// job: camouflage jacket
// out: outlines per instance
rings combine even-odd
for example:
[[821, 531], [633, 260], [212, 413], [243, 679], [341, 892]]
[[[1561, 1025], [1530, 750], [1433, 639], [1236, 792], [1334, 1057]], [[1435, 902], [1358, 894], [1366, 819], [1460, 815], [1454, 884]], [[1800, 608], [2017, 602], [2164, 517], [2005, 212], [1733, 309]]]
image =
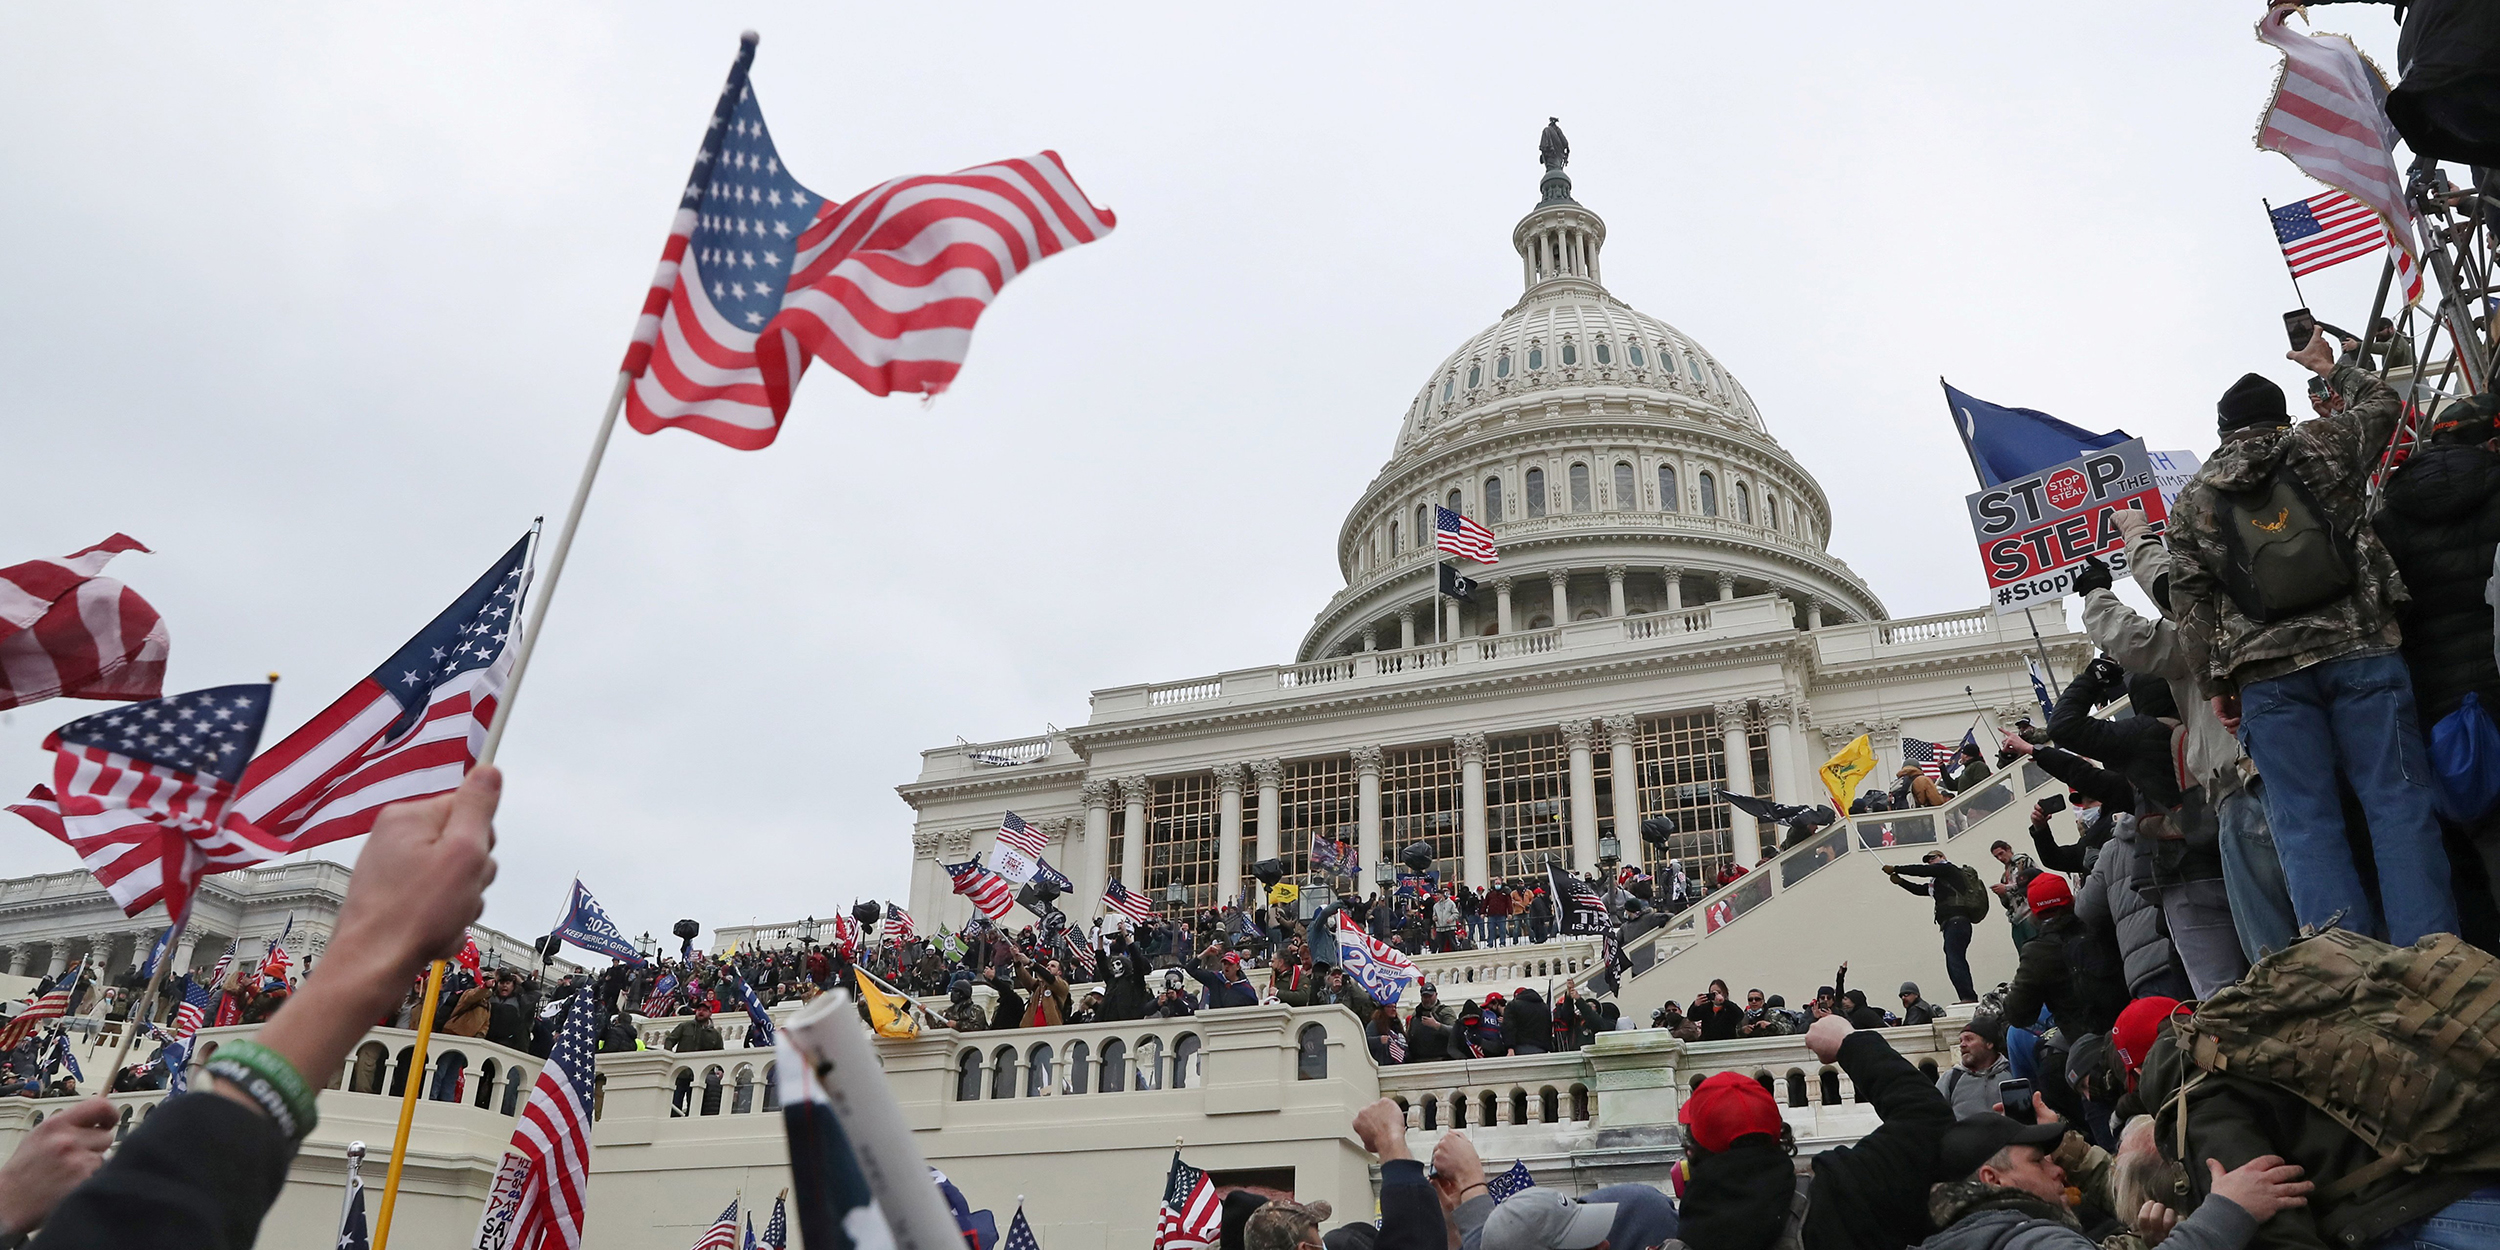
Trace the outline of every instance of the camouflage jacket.
[[[2339, 366], [2328, 379], [2345, 403], [2341, 412], [2286, 428], [2246, 429], [2229, 434], [2179, 495], [2169, 523], [2169, 544], [2176, 555], [2169, 591], [2181, 630], [2209, 642], [2202, 686], [2209, 695], [2228, 695], [2247, 683], [2272, 679], [2351, 654], [2393, 648], [2401, 641], [2393, 606], [2407, 597], [2395, 565], [2367, 521], [2366, 481], [2391, 440], [2402, 407], [2399, 395], [2376, 377], [2350, 366]], [[2285, 620], [2260, 625], [2243, 613], [2217, 575], [2229, 558], [2223, 492], [2251, 489], [2280, 467], [2295, 471], [2349, 543], [2355, 566], [2355, 589], [2342, 600]]]
[[960, 1032], [981, 1031], [988, 1029], [988, 1013], [976, 1000], [951, 1004], [947, 1011], [946, 1016], [951, 1027]]

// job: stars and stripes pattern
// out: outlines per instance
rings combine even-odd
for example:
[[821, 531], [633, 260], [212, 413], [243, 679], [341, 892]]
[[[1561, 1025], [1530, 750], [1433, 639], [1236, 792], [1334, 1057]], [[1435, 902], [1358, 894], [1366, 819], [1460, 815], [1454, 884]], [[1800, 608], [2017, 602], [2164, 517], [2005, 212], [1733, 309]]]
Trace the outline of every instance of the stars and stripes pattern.
[[907, 911], [899, 906], [889, 903], [885, 907], [884, 932], [890, 942], [899, 945], [911, 941], [916, 933], [914, 921]]
[[1420, 978], [1419, 970], [1410, 957], [1393, 947], [1357, 929], [1341, 910], [1336, 916], [1336, 936], [1340, 967], [1377, 1002], [1392, 1003], [1398, 1001], [1408, 984]]
[[1167, 1178], [1167, 1185], [1152, 1250], [1206, 1250], [1220, 1238], [1221, 1208], [1208, 1173], [1185, 1164], [1176, 1150]]
[[1405, 1063], [1408, 1050], [1405, 1035], [1393, 1029], [1384, 1035], [1385, 1048], [1391, 1063], [1400, 1064]]
[[1077, 974], [1079, 980], [1092, 980], [1096, 974], [1097, 962], [1093, 952], [1086, 943], [1075, 940], [1072, 935], [1063, 936], [1062, 943], [1070, 965]]
[[1525, 1190], [1534, 1187], [1535, 1183], [1523, 1160], [1516, 1160], [1509, 1170], [1487, 1181], [1489, 1195], [1497, 1205]]
[[43, 1022], [60, 1018], [66, 1014], [73, 991], [86, 970], [84, 959], [55, 989], [37, 997], [21, 1012], [0, 1029], [0, 1055], [15, 1050]]
[[285, 739], [251, 762], [235, 807], [256, 825], [282, 841], [281, 850], [301, 849], [367, 833], [380, 809], [390, 803], [455, 791], [478, 754], [509, 672], [528, 575], [529, 540], [524, 536], [447, 608], [371, 674]]
[[643, 434], [676, 425], [740, 450], [770, 445], [809, 360], [822, 360], [872, 394], [937, 393], [955, 378], [980, 315], [1010, 279], [1042, 258], [1104, 236], [1117, 224], [1114, 215], [1091, 204], [1052, 151], [939, 176], [892, 179], [845, 203], [833, 204], [797, 183], [779, 157], [749, 79], [756, 43], [743, 43], [710, 121], [626, 358], [628, 422]]
[[1024, 1212], [1023, 1205], [1019, 1202], [1000, 1250], [1041, 1250]]
[[365, 1186], [359, 1181], [354, 1183], [337, 1240], [337, 1250], [369, 1250], [370, 1244], [365, 1204]]
[[1901, 740], [1901, 757], [1904, 764], [1913, 765], [1931, 779], [1941, 783], [1945, 766], [1952, 758], [1955, 748], [1946, 745], [1905, 736]]
[[285, 944], [292, 931], [292, 916], [290, 912], [281, 934], [269, 939], [258, 972], [262, 979], [284, 981], [293, 963]]
[[[2288, 205], [2270, 208], [2270, 219], [2293, 278], [2297, 278], [2380, 250], [2387, 242], [2386, 226], [2368, 206], [2339, 191], [2331, 191]], [[2400, 250], [2396, 254], [2398, 277], [2410, 290], [2419, 288], [2412, 257]]]
[[2302, 6], [2287, 2], [2274, 4], [2257, 25], [2258, 38], [2284, 52], [2285, 62], [2256, 138], [2257, 146], [2280, 152], [2304, 172], [2361, 202], [2375, 214], [2403, 257], [2407, 303], [2419, 301], [2423, 285], [2415, 262], [2421, 252], [2412, 213], [2405, 201], [2404, 180], [2392, 154], [2399, 137], [2385, 110], [2387, 87], [2349, 38], [2339, 35], [2295, 35], [2285, 24]]
[[1014, 893], [1005, 879], [974, 862], [944, 866], [951, 879], [953, 892], [969, 899], [981, 914], [993, 920], [1004, 918], [1014, 906]]
[[43, 746], [55, 753], [53, 786], [35, 788], [26, 801], [9, 808], [71, 847], [126, 914], [134, 916], [161, 902], [176, 925], [186, 920], [193, 892], [202, 876], [273, 859], [287, 848], [240, 812], [236, 786], [257, 745], [271, 704], [268, 684], [216, 687], [120, 707], [71, 722], [48, 735]]
[[160, 696], [169, 643], [163, 620], [147, 601], [121, 583], [98, 574], [117, 553], [150, 549], [118, 532], [102, 542], [59, 559], [40, 559], [0, 569], [0, 710], [55, 697], [122, 700], [152, 699]]
[[584, 1224], [592, 1120], [590, 1098], [594, 1073], [593, 1034], [597, 1012], [592, 989], [587, 985], [575, 993], [563, 1028], [533, 1088], [507, 1151], [527, 1159], [530, 1169], [513, 1222], [512, 1250], [579, 1250]]
[[1451, 509], [1436, 505], [1434, 542], [1438, 550], [1480, 563], [1491, 564], [1498, 562], [1495, 535], [1487, 527]]
[[173, 1038], [165, 1054], [167, 1070], [167, 1090], [172, 1093], [181, 1093], [187, 1088], [189, 1064], [197, 1033], [207, 1018], [212, 999], [212, 991], [206, 986], [193, 981], [185, 989], [173, 1021]]
[[761, 1239], [766, 1250], [787, 1250], [788, 1228], [784, 1196], [777, 1196], [772, 1213]]
[[997, 834], [998, 842], [1011, 846], [1033, 857], [1039, 858], [1047, 848], [1048, 836], [1031, 825], [1011, 811], [1005, 814]]
[[691, 1250], [739, 1250], [739, 1224], [738, 1213], [739, 1199], [734, 1196], [732, 1202]]
[[1126, 887], [1121, 881], [1114, 877], [1107, 881], [1101, 900], [1111, 908], [1142, 924], [1151, 921], [1155, 915], [1155, 908], [1143, 895]]
[[1565, 871], [1557, 864], [1549, 862], [1547, 868], [1558, 932], [1569, 935], [1586, 935], [1605, 934], [1612, 926], [1604, 902], [1591, 887]]

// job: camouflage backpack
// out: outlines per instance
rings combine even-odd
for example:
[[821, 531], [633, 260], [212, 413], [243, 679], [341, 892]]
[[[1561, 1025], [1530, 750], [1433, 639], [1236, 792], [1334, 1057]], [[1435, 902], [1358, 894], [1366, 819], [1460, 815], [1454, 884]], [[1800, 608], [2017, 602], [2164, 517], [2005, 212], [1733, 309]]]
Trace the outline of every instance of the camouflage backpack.
[[2201, 1073], [2190, 1078], [2177, 1100], [2179, 1157], [2186, 1157], [2185, 1093], [2211, 1072], [2258, 1080], [2296, 1094], [2380, 1153], [2376, 1163], [2321, 1184], [2320, 1198], [2346, 1197], [2395, 1172], [2482, 1170], [2500, 1166], [2500, 1044], [2500, 960], [2449, 934], [2433, 934], [2408, 947], [2396, 947], [2347, 930], [2329, 929], [2267, 956], [2242, 981], [2217, 993], [2175, 1026], [2178, 1046]]

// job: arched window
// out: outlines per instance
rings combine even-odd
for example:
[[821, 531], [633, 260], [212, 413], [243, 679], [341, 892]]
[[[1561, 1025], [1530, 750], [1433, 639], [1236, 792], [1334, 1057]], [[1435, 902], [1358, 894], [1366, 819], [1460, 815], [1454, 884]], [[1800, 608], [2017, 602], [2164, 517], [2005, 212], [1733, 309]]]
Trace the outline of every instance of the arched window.
[[983, 1069], [983, 1054], [977, 1049], [966, 1049], [960, 1054], [957, 1067], [956, 1098], [960, 1101], [977, 1101], [981, 1096]]
[[1561, 363], [1566, 366], [1576, 365], [1577, 361], [1577, 349], [1575, 343], [1566, 341], [1561, 350]]
[[993, 1052], [990, 1097], [994, 1099], [1005, 1099], [1013, 1097], [1015, 1093], [1014, 1075], [1017, 1052], [1013, 1046], [1000, 1046]]
[[1029, 1097], [1044, 1096], [1050, 1092], [1054, 1057], [1054, 1050], [1048, 1042], [1034, 1044], [1028, 1053], [1027, 1060], [1028, 1071], [1025, 1094]]
[[1470, 1119], [1471, 1103], [1467, 1095], [1460, 1093], [1449, 1096], [1449, 1126], [1453, 1129], [1463, 1129], [1467, 1127]]
[[1067, 1072], [1063, 1093], [1081, 1095], [1088, 1092], [1089, 1076], [1089, 1050], [1086, 1042], [1079, 1040], [1070, 1042], [1068, 1049]]
[[492, 1109], [495, 1080], [500, 1067], [491, 1057], [481, 1062], [478, 1074], [478, 1087], [473, 1099], [472, 1105], [480, 1109]]
[[1501, 480], [1497, 475], [1485, 480], [1483, 492], [1484, 508], [1484, 520], [1489, 524], [1498, 522], [1502, 517], [1502, 493]]
[[1460, 513], [1464, 512], [1462, 491], [1453, 487], [1449, 492], [1446, 499], [1446, 506], [1452, 513]]
[[1445, 403], [1450, 401], [1454, 396], [1456, 376], [1452, 375], [1446, 380], [1442, 398]]
[[1099, 1089], [1103, 1092], [1122, 1092], [1127, 1088], [1126, 1075], [1127, 1052], [1125, 1043], [1116, 1037], [1104, 1041], [1101, 1048]]
[[1644, 354], [1641, 345], [1635, 341], [1627, 344], [1627, 350], [1629, 363], [1636, 368], [1645, 366]]
[[1193, 1033], [1185, 1033], [1176, 1038], [1172, 1052], [1171, 1077], [1169, 1088], [1178, 1089], [1191, 1087], [1196, 1082], [1202, 1050], [1201, 1038]]
[[707, 1067], [704, 1073], [704, 1088], [702, 1096], [701, 1115], [706, 1116], [720, 1115], [726, 1073], [721, 1065], [715, 1064]]
[[1511, 368], [1511, 357], [1505, 352], [1497, 358], [1495, 372], [1496, 378], [1506, 378], [1510, 376]]
[[1314, 1023], [1303, 1026], [1297, 1036], [1297, 1080], [1325, 1079], [1327, 1075], [1327, 1043], [1325, 1026]]
[[1480, 386], [1481, 376], [1481, 364], [1471, 363], [1467, 375], [1467, 385], [1472, 390]]
[[1479, 1124], [1485, 1126], [1494, 1125], [1498, 1120], [1499, 1097], [1495, 1091], [1487, 1090], [1480, 1094], [1478, 1106]]
[[1781, 528], [1779, 505], [1777, 493], [1766, 490], [1764, 494], [1764, 509], [1766, 524], [1775, 532], [1779, 532]]
[[1530, 370], [1542, 370], [1544, 363], [1544, 353], [1541, 346], [1535, 346], [1528, 351], [1527, 364]]
[[1661, 464], [1658, 469], [1659, 502], [1662, 510], [1666, 512], [1680, 512], [1680, 503], [1676, 471], [1673, 465]]
[[1161, 1067], [1163, 1048], [1158, 1038], [1148, 1035], [1137, 1042], [1135, 1054], [1136, 1089], [1142, 1093], [1161, 1089]]
[[777, 1078], [777, 1064], [767, 1062], [761, 1075], [762, 1091], [761, 1109], [765, 1112], [769, 1113], [781, 1110]]
[[1787, 1105], [1794, 1108], [1803, 1108], [1809, 1105], [1808, 1099], [1807, 1080], [1802, 1070], [1792, 1068], [1786, 1073], [1785, 1080]]
[[528, 1071], [516, 1064], [507, 1071], [501, 1113], [509, 1117], [518, 1115], [524, 1099], [532, 1084]]
[[349, 1092], [380, 1093], [383, 1082], [383, 1070], [388, 1058], [387, 1049], [378, 1042], [367, 1042], [357, 1049], [353, 1064], [353, 1072], [348, 1085]]
[[1741, 522], [1749, 524], [1753, 522], [1753, 514], [1749, 486], [1741, 481], [1734, 485], [1734, 491], [1737, 513], [1737, 519]]
[[1591, 1119], [1590, 1092], [1585, 1085], [1576, 1084], [1571, 1087], [1571, 1117], [1574, 1122], [1584, 1122]]
[[1401, 540], [1399, 522], [1392, 519], [1389, 523], [1388, 537], [1389, 555], [1393, 559], [1401, 554]]
[[1539, 1123], [1554, 1124], [1560, 1120], [1560, 1093], [1552, 1087], [1546, 1087], [1539, 1092]]
[[1432, 535], [1436, 528], [1431, 512], [1431, 505], [1426, 503], [1416, 505], [1415, 524], [1412, 532], [1416, 550], [1420, 553], [1432, 550]]
[[1702, 513], [1706, 516], [1714, 517], [1718, 515], [1718, 502], [1715, 478], [1710, 472], [1705, 471], [1698, 475], [1698, 488]]
[[1441, 1127], [1438, 1121], [1438, 1109], [1440, 1105], [1440, 1098], [1433, 1096], [1426, 1096], [1422, 1104], [1421, 1127], [1427, 1131], [1436, 1130]]
[[680, 1068], [674, 1078], [671, 1114], [672, 1118], [684, 1117], [690, 1115], [693, 1083], [693, 1072], [691, 1068]]
[[1595, 362], [1600, 365], [1607, 365], [1611, 363], [1611, 354], [1610, 347], [1607, 341], [1600, 339], [1594, 346]]
[[1826, 1066], [1820, 1070], [1820, 1104], [1826, 1106], [1837, 1106], [1842, 1104], [1840, 1073], [1836, 1067]]
[[748, 1114], [754, 1110], [755, 1079], [753, 1070], [750, 1066], [742, 1064], [736, 1069], [730, 1109], [732, 1114]]
[[1626, 461], [1617, 461], [1613, 471], [1614, 509], [1620, 511], [1634, 510], [1638, 504], [1636, 476], [1632, 465]]
[[1529, 468], [1525, 476], [1526, 511], [1529, 518], [1538, 518], [1547, 515], [1547, 497], [1544, 471], [1540, 468]]
[[1575, 462], [1569, 468], [1570, 510], [1575, 513], [1584, 513], [1590, 511], [1592, 506], [1591, 494], [1592, 490], [1589, 467], [1584, 463]]
[[431, 1100], [445, 1102], [458, 1102], [468, 1063], [467, 1057], [460, 1051], [444, 1051], [436, 1061], [434, 1083], [431, 1093]]

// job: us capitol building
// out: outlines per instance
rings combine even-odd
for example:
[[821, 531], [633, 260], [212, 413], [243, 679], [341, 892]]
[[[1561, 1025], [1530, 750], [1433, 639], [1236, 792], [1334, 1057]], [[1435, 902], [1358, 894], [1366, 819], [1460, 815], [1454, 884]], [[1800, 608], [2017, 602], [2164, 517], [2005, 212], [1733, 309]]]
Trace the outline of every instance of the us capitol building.
[[[1580, 871], [1614, 859], [1641, 865], [1640, 817], [1666, 813], [1680, 826], [1672, 850], [1696, 879], [1758, 860], [1767, 838], [1750, 817], [1714, 800], [1716, 788], [1822, 803], [1818, 766], [1857, 735], [1870, 733], [1889, 786], [1904, 735], [1956, 743], [2034, 708], [2023, 658], [2035, 648], [2025, 620], [1977, 610], [1893, 621], [1873, 589], [1826, 548], [1834, 521], [1822, 487], [1779, 442], [1738, 379], [1690, 336], [1629, 306], [1603, 284], [1607, 223], [1575, 198], [1558, 129], [1550, 131], [1538, 200], [1510, 233], [1524, 289], [1517, 303], [1433, 368], [1401, 417], [1389, 458], [1341, 523], [1335, 555], [1346, 586], [1319, 609], [1290, 662], [1095, 690], [1086, 725], [1037, 738], [933, 748], [901, 795], [916, 811], [911, 907], [924, 926], [969, 918], [941, 865], [983, 855], [1010, 809], [1051, 835], [1049, 859], [1075, 879], [1080, 920], [1111, 877], [1165, 905], [1200, 908], [1257, 894], [1250, 865], [1273, 856], [1298, 880], [1316, 837], [1357, 844], [1366, 883], [1407, 844], [1431, 843], [1443, 873], [1473, 886], [1536, 874], [1549, 854]], [[1438, 597], [1435, 504], [1479, 520], [1498, 536], [1499, 564], [1461, 568], [1481, 583], [1471, 601]], [[2071, 672], [2089, 652], [2056, 605], [2034, 611], [2059, 673]]]

